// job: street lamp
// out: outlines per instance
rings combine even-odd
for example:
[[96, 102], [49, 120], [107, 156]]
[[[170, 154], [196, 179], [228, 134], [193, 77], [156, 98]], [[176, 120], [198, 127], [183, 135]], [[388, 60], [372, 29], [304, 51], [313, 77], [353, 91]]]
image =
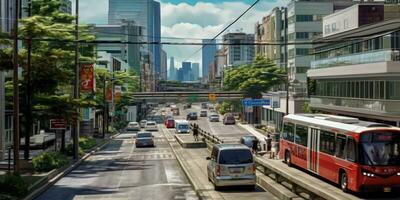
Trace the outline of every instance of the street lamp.
[[270, 75], [277, 76], [283, 78], [285, 78], [285, 82], [286, 96], [286, 115], [290, 114], [289, 113], [289, 76], [284, 74], [280, 74], [268, 72], [262, 72], [263, 75]]

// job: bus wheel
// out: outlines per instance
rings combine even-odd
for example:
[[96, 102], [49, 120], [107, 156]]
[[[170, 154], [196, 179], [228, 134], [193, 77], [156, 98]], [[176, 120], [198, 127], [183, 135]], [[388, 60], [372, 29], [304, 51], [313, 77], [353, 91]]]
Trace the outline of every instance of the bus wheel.
[[286, 164], [290, 167], [292, 166], [291, 160], [291, 156], [289, 151], [285, 151], [285, 160]]
[[348, 190], [348, 180], [346, 172], [342, 172], [340, 176], [340, 186], [342, 190], [342, 191], [347, 192]]

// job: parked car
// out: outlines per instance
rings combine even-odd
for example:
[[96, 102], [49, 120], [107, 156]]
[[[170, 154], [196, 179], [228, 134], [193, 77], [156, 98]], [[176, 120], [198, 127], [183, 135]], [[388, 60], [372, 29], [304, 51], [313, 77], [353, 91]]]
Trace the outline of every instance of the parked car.
[[200, 117], [207, 117], [208, 112], [206, 111], [208, 110], [203, 110], [201, 111], [200, 112]]
[[140, 126], [138, 122], [129, 122], [126, 128], [126, 131], [140, 131]]
[[165, 122], [166, 129], [167, 128], [175, 128], [175, 120], [173, 119], [167, 119]]
[[231, 124], [235, 124], [236, 122], [236, 121], [233, 115], [229, 113], [228, 113], [224, 115], [223, 120], [223, 124], [226, 125]]
[[147, 124], [145, 130], [148, 131], [158, 131], [157, 123], [154, 121], [147, 121]]
[[140, 123], [140, 128], [146, 128], [147, 122], [147, 120], [141, 120]]
[[154, 137], [151, 132], [138, 132], [137, 135], [135, 143], [136, 148], [137, 147], [143, 147], [150, 146], [154, 147], [155, 146], [154, 141]]
[[187, 114], [186, 119], [189, 120], [197, 120], [198, 116], [197, 118], [197, 113], [195, 112], [191, 112]]
[[190, 133], [190, 129], [189, 122], [185, 120], [176, 120], [176, 122], [175, 126], [176, 132], [177, 134], [181, 134]]
[[210, 114], [209, 117], [209, 121], [212, 122], [219, 122], [219, 114], [214, 112]]
[[246, 135], [248, 136], [244, 136], [240, 138], [240, 143], [250, 148], [254, 147], [253, 146], [253, 142], [256, 140], [258, 140], [258, 138], [252, 135]]
[[216, 190], [220, 189], [220, 187], [227, 186], [234, 186], [238, 185], [245, 186], [250, 186], [255, 187], [256, 183], [256, 167], [251, 150], [247, 146], [240, 144], [219, 144], [213, 146], [211, 156], [206, 159], [210, 161], [207, 166], [207, 172], [208, 178], [213, 184]]

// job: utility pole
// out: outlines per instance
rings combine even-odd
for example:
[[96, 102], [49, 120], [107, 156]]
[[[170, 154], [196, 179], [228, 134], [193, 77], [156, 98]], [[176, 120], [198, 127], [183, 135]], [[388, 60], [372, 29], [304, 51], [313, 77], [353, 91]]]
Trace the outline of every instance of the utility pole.
[[14, 9], [13, 40], [13, 96], [14, 94], [13, 101], [13, 144], [14, 142], [13, 149], [14, 173], [18, 173], [20, 171], [19, 158], [20, 135], [19, 134], [20, 129], [19, 124], [20, 126], [19, 119], [19, 86], [18, 67], [19, 67], [18, 62], [18, 26], [19, 20], [18, 22], [19, 12], [19, 0], [16, 0], [14, 4], [15, 5]]
[[106, 115], [107, 111], [106, 110], [107, 106], [106, 93], [106, 78], [104, 75], [103, 80], [104, 85], [103, 90], [103, 96], [104, 94], [103, 103], [103, 114], [102, 131], [102, 138], [105, 138], [106, 126]]
[[[74, 99], [79, 99], [80, 76], [79, 53], [79, 0], [76, 0], [75, 7], [75, 13], [76, 17], [75, 22], [75, 74], [74, 93]], [[73, 147], [74, 153], [73, 157], [74, 159], [78, 159], [79, 155], [79, 121], [78, 117], [79, 113], [79, 108], [76, 108], [76, 114], [72, 130], [73, 136]]]
[[[31, 90], [35, 89], [31, 86], [31, 75], [32, 61], [31, 57], [32, 51], [32, 45], [31, 32], [29, 29], [28, 33], [27, 46], [27, 64], [26, 71], [27, 75], [26, 96], [26, 111], [25, 138], [24, 159], [29, 161], [30, 147], [30, 137], [32, 134], [32, 127], [33, 123], [32, 118], [32, 97], [33, 91]], [[28, 17], [32, 17], [32, 0], [28, 0]]]

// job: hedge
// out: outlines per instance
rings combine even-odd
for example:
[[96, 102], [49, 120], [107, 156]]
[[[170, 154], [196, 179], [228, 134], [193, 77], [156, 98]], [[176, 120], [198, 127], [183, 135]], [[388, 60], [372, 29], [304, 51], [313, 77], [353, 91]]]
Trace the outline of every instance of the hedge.
[[57, 168], [59, 168], [69, 163], [69, 160], [67, 156], [58, 152], [57, 152], [51, 151], [53, 152], [44, 152], [39, 155], [34, 157], [32, 160], [33, 165], [35, 170], [39, 172], [47, 172]]
[[19, 174], [7, 174], [0, 176], [0, 199], [18, 199], [18, 197], [22, 197], [26, 195], [28, 192], [28, 185]]

